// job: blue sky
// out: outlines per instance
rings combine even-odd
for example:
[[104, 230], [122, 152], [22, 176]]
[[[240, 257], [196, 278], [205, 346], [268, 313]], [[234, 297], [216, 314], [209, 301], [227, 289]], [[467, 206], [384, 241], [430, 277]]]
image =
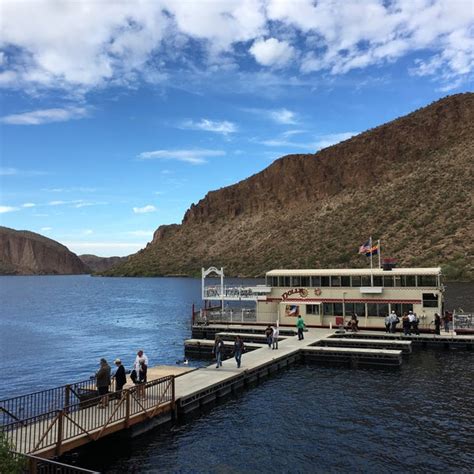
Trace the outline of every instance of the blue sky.
[[61, 242], [78, 254], [91, 253], [102, 256], [127, 255], [143, 247], [160, 224], [180, 223], [186, 210], [210, 192], [256, 174], [284, 154], [313, 152], [416, 109], [449, 94], [472, 90], [474, 55], [474, 4], [469, 0], [342, 1], [336, 0], [152, 1], [26, 1], [0, 0], [0, 88], [1, 178], [0, 225], [37, 232]]

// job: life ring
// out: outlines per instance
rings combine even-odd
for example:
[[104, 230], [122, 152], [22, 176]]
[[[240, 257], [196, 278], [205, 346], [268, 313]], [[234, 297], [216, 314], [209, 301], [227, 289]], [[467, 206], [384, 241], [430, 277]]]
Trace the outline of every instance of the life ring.
[[314, 291], [314, 292], [316, 296], [320, 296], [322, 292], [320, 288], [316, 288]]
[[305, 288], [301, 288], [299, 292], [301, 297], [304, 298], [306, 298], [308, 296], [308, 292]]

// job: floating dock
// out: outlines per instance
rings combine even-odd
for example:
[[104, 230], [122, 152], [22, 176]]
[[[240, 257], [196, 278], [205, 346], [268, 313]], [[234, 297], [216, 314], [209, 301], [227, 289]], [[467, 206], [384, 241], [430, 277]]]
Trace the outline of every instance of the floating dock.
[[[474, 336], [436, 335], [407, 336], [377, 332], [362, 331], [355, 333], [338, 334], [336, 330], [321, 328], [310, 328], [304, 335], [304, 340], [298, 340], [293, 329], [281, 329], [278, 350], [270, 349], [266, 343], [264, 333], [266, 326], [213, 325], [193, 327], [193, 335], [205, 331], [211, 339], [194, 338], [187, 340], [185, 348], [197, 350], [199, 356], [212, 351], [215, 333], [219, 333], [226, 338], [225, 347], [230, 355], [237, 332], [251, 341], [245, 343], [247, 351], [243, 354], [241, 368], [237, 368], [234, 358], [224, 359], [222, 367], [216, 368], [214, 364], [198, 369], [178, 367], [158, 367], [149, 369], [149, 382], [144, 386], [142, 394], [136, 387], [126, 386], [121, 397], [111, 395], [108, 407], [100, 409], [97, 405], [100, 398], [80, 399], [88, 389], [84, 386], [74, 384], [7, 400], [0, 401], [0, 413], [3, 424], [0, 429], [18, 452], [46, 457], [54, 457], [114, 433], [125, 432], [131, 437], [177, 419], [261, 381], [270, 375], [299, 361], [341, 363], [351, 367], [367, 366], [400, 367], [404, 360], [404, 355], [410, 353], [412, 344], [423, 345], [430, 343], [447, 344], [457, 348], [472, 348]], [[51, 402], [57, 403], [51, 408]]]

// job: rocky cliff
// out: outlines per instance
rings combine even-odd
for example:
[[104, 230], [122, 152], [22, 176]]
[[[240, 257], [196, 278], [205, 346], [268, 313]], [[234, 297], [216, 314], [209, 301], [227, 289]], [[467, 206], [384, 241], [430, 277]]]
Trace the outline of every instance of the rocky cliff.
[[272, 268], [288, 268], [366, 266], [365, 257], [357, 256], [357, 247], [370, 236], [382, 240], [383, 255], [397, 258], [401, 265], [443, 265], [450, 278], [474, 278], [473, 256], [472, 182], [474, 147], [474, 94], [466, 93], [448, 97], [403, 117], [363, 133], [351, 139], [313, 154], [290, 155], [280, 158], [263, 171], [234, 185], [209, 193], [187, 211], [181, 225], [163, 226], [156, 231], [152, 242], [144, 249], [110, 271], [108, 275], [138, 275], [197, 274], [202, 266], [224, 266], [227, 275], [257, 276]]
[[43, 275], [52, 274], [83, 274], [90, 273], [90, 269], [81, 261], [77, 255], [68, 250], [68, 248], [53, 240], [32, 232], [26, 231], [19, 231], [4, 227], [0, 227], [0, 274], [7, 274], [28, 275], [39, 274]]
[[116, 256], [110, 257], [101, 257], [89, 254], [79, 255], [80, 260], [93, 272], [102, 272], [108, 270], [113, 267], [122, 263], [126, 262], [128, 257], [120, 257]]

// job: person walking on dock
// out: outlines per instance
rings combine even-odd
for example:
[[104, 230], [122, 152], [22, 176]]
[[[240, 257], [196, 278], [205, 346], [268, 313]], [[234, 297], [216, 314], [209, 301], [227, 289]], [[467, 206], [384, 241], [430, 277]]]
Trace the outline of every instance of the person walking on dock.
[[234, 356], [237, 364], [237, 368], [241, 368], [241, 360], [244, 349], [244, 343], [242, 339], [239, 335], [237, 335], [234, 344]]
[[403, 331], [405, 336], [410, 335], [411, 335], [410, 329], [411, 325], [411, 323], [409, 315], [406, 314], [408, 313], [404, 313], [402, 317], [402, 323]]
[[271, 338], [272, 344], [272, 349], [277, 350], [278, 348], [279, 329], [278, 324], [274, 326], [272, 326], [272, 334]]
[[390, 331], [391, 333], [395, 333], [396, 331], [396, 326], [400, 321], [397, 314], [396, 314], [394, 310], [392, 310], [390, 316], [389, 315], [390, 321]]
[[268, 345], [269, 348], [271, 348], [272, 344], [272, 338], [273, 330], [271, 325], [269, 323], [265, 331], [266, 341]]
[[303, 334], [305, 326], [304, 320], [303, 319], [301, 315], [298, 315], [298, 317], [296, 323], [297, 330], [298, 334], [298, 340], [303, 340], [304, 338], [304, 334]]
[[142, 399], [146, 399], [145, 386], [147, 379], [147, 372], [148, 364], [146, 363], [146, 359], [143, 357], [138, 360], [139, 365], [139, 369], [137, 373], [137, 379], [135, 383], [137, 387], [137, 396]]
[[123, 388], [126, 383], [126, 375], [124, 366], [123, 366], [121, 361], [118, 357], [114, 362], [115, 366], [116, 364], [117, 369], [113, 377], [115, 380], [115, 391], [117, 394], [117, 398], [116, 402], [119, 403], [118, 402], [122, 397], [122, 392]]
[[416, 313], [413, 313], [413, 311], [409, 311], [409, 317], [411, 324], [411, 328], [415, 334], [416, 335], [420, 335], [419, 328], [419, 320]]
[[100, 367], [96, 374], [96, 385], [98, 393], [101, 398], [98, 404], [98, 408], [104, 408], [108, 406], [108, 396], [109, 388], [111, 381], [111, 369], [105, 358], [100, 358]]
[[390, 321], [390, 316], [391, 315], [387, 314], [384, 321], [385, 323], [386, 333], [390, 333], [391, 322]]
[[225, 348], [224, 343], [221, 337], [217, 335], [215, 341], [215, 343], [213, 349], [213, 354], [215, 354], [216, 360], [216, 368], [218, 368], [222, 366], [222, 360], [224, 353]]
[[441, 318], [440, 317], [438, 313], [435, 313], [434, 322], [433, 320], [435, 327], [435, 333], [436, 335], [440, 335]]
[[136, 372], [137, 378], [140, 370], [140, 360], [143, 358], [147, 367], [149, 365], [149, 361], [147, 356], [141, 348], [140, 350], [138, 350], [135, 360], [133, 368]]

